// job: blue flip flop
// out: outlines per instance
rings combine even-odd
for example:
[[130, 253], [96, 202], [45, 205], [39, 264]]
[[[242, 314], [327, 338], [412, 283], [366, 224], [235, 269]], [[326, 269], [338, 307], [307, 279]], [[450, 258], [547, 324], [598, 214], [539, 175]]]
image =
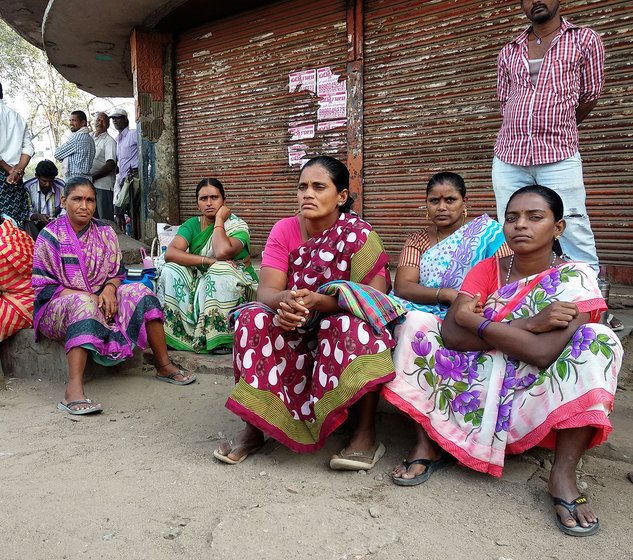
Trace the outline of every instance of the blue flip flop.
[[438, 460], [422, 459], [415, 459], [410, 461], [405, 458], [402, 463], [407, 469], [411, 466], [416, 464], [427, 466], [424, 472], [409, 479], [399, 477], [395, 477], [392, 473], [392, 480], [396, 485], [405, 486], [412, 486], [421, 484], [427, 481], [433, 472], [442, 468], [450, 464], [454, 461], [453, 457], [445, 453], [443, 453]]
[[556, 512], [556, 523], [558, 528], [564, 533], [568, 535], [579, 537], [591, 536], [598, 531], [600, 526], [598, 521], [589, 524], [588, 527], [582, 527], [577, 520], [575, 513], [577, 506], [588, 502], [587, 498], [581, 495], [569, 502], [557, 497], [552, 497], [555, 506], [562, 506], [568, 511], [569, 515], [577, 521], [576, 525], [572, 527], [565, 525], [562, 521], [560, 515]]

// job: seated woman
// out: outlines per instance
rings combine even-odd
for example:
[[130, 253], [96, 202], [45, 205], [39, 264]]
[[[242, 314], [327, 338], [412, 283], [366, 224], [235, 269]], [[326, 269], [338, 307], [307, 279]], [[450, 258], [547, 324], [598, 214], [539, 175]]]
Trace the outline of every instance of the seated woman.
[[158, 295], [164, 305], [167, 344], [174, 349], [198, 352], [230, 353], [233, 337], [227, 324], [229, 310], [240, 304], [254, 300], [258, 278], [250, 262], [249, 248], [250, 240], [248, 226], [245, 222], [233, 214], [225, 202], [225, 193], [222, 183], [216, 179], [208, 178], [200, 181], [196, 188], [196, 197], [201, 216], [189, 219], [179, 228], [178, 233], [167, 249], [165, 257], [167, 264], [161, 269], [158, 285]]
[[135, 347], [145, 348], [149, 344], [154, 354], [158, 380], [185, 386], [196, 379], [172, 364], [168, 356], [162, 324], [163, 316], [158, 299], [141, 283], [121, 284], [125, 271], [116, 234], [110, 226], [93, 218], [96, 207], [96, 189], [88, 179], [73, 176], [66, 184], [62, 201], [67, 213], [44, 228], [36, 240], [32, 280], [35, 293], [35, 310], [34, 325], [36, 333], [64, 343], [68, 362], [68, 381], [64, 397], [57, 409], [73, 414], [87, 414], [103, 411], [102, 407], [86, 398], [83, 385], [83, 375], [89, 352], [97, 363], [105, 365], [120, 363], [131, 356]]
[[31, 285], [31, 272], [33, 257], [33, 239], [26, 233], [13, 224], [11, 220], [0, 218], [0, 342], [22, 329], [31, 327], [33, 316], [33, 289]]
[[432, 176], [426, 187], [426, 200], [427, 216], [433, 224], [409, 236], [402, 250], [394, 284], [394, 294], [400, 303], [409, 310], [427, 311], [443, 319], [450, 305], [455, 299], [465, 276], [476, 263], [493, 255], [504, 256], [512, 253], [504, 242], [502, 226], [485, 214], [475, 218], [468, 218], [466, 188], [463, 178], [456, 173], [442, 172]]
[[331, 459], [330, 468], [354, 470], [371, 468], [385, 452], [384, 446], [376, 442], [374, 419], [379, 387], [394, 376], [391, 350], [395, 343], [386, 325], [405, 311], [383, 295], [387, 290], [387, 257], [380, 239], [371, 226], [349, 211], [352, 200], [349, 195], [349, 172], [341, 162], [329, 156], [320, 156], [307, 161], [302, 170], [298, 187], [299, 214], [276, 223], [268, 237], [262, 260], [261, 280], [256, 302], [240, 309], [235, 322], [234, 363], [236, 385], [225, 405], [247, 423], [233, 444], [224, 440], [213, 454], [221, 462], [236, 464], [263, 445], [265, 433], [296, 452], [312, 452], [321, 448], [330, 434], [346, 420], [350, 406], [357, 402], [359, 419], [356, 429], [345, 449]]
[[502, 475], [505, 454], [517, 454], [537, 445], [554, 450], [555, 456], [549, 479], [549, 490], [555, 503], [557, 526], [565, 533], [581, 536], [596, 533], [599, 519], [576, 487], [576, 465], [586, 449], [604, 442], [611, 430], [608, 414], [612, 408], [618, 372], [622, 361], [622, 345], [611, 330], [597, 321], [606, 306], [589, 265], [562, 261], [552, 248], [560, 249], [556, 241], [565, 228], [562, 199], [552, 190], [536, 185], [521, 188], [511, 197], [506, 210], [504, 232], [514, 256], [487, 259], [477, 264], [467, 276], [443, 323], [433, 315], [412, 311], [420, 316], [415, 328], [405, 327], [396, 333], [398, 342], [394, 355], [397, 378], [384, 387], [384, 397], [416, 421], [417, 442], [402, 465], [396, 467], [391, 475], [397, 485], [413, 485], [426, 481], [432, 472], [447, 463], [449, 453], [469, 468], [496, 476]]

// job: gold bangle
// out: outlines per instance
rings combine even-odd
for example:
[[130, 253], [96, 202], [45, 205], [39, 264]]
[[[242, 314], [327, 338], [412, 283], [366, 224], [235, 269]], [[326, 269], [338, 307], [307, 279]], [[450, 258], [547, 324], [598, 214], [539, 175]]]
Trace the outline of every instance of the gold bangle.
[[442, 287], [438, 288], [435, 295], [436, 299], [436, 304], [439, 305], [440, 305], [440, 302], [439, 297]]
[[204, 256], [201, 256], [201, 265], [199, 266], [204, 266]]

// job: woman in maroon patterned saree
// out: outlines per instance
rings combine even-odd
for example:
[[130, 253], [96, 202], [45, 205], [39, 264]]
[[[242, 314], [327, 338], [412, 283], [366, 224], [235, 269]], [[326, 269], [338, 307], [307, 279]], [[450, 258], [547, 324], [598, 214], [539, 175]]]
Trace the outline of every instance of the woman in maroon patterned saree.
[[[309, 161], [302, 170], [298, 188], [299, 215], [282, 220], [273, 227], [264, 251], [257, 301], [238, 309], [234, 339], [234, 365], [236, 385], [225, 405], [247, 423], [234, 442], [223, 441], [213, 455], [223, 463], [236, 464], [263, 445], [265, 433], [296, 452], [313, 452], [321, 448], [330, 434], [346, 420], [350, 406], [357, 404], [360, 420], [346, 447], [329, 461], [331, 468], [345, 470], [371, 469], [384, 453], [385, 447], [376, 441], [374, 420], [379, 388], [395, 376], [391, 353], [395, 342], [385, 325], [403, 311], [390, 314], [393, 309], [387, 296], [388, 260], [380, 239], [368, 223], [349, 213], [349, 171], [335, 158], [320, 156]], [[341, 308], [341, 293], [348, 289], [355, 291], [351, 312]], [[337, 299], [327, 287], [343, 285]], [[372, 318], [389, 316], [380, 327]]]

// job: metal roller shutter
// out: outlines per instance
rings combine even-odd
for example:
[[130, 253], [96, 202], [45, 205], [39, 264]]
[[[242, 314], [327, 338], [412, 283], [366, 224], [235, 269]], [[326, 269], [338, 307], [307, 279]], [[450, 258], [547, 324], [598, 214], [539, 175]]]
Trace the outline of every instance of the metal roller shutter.
[[[275, 221], [296, 212], [296, 187], [299, 166], [290, 167], [288, 149], [291, 144], [289, 126], [316, 124], [318, 103], [316, 95], [307, 91], [289, 92], [289, 74], [297, 71], [329, 67], [334, 74], [344, 75], [347, 54], [345, 0], [332, 0], [308, 3], [294, 0], [277, 3], [205, 25], [182, 34], [176, 42], [176, 87], [178, 134], [178, 159], [181, 221], [197, 214], [194, 192], [195, 186], [202, 177], [215, 176], [225, 184], [229, 204], [237, 214], [248, 222], [251, 232], [253, 254], [261, 251], [269, 230]], [[345, 160], [347, 137], [345, 125], [301, 141], [307, 146], [307, 156], [326, 153]]]
[[[412, 1], [368, 0], [365, 15], [364, 156], [365, 174], [364, 197], [365, 218], [377, 228], [392, 256], [397, 255], [407, 235], [425, 224], [422, 206], [426, 181], [435, 171], [450, 170], [463, 174], [469, 189], [469, 205], [473, 214], [495, 213], [490, 173], [493, 146], [500, 123], [496, 94], [496, 57], [501, 47], [527, 25], [516, 1]], [[628, 1], [593, 0], [565, 4], [562, 9], [564, 14], [577, 23], [590, 26], [601, 34], [607, 51], [607, 83], [599, 105], [581, 128], [581, 151], [584, 160], [589, 209], [601, 258], [606, 264], [633, 263], [632, 226], [633, 209], [631, 132], [633, 117], [633, 84], [631, 78], [630, 43], [627, 33], [632, 17]]]

